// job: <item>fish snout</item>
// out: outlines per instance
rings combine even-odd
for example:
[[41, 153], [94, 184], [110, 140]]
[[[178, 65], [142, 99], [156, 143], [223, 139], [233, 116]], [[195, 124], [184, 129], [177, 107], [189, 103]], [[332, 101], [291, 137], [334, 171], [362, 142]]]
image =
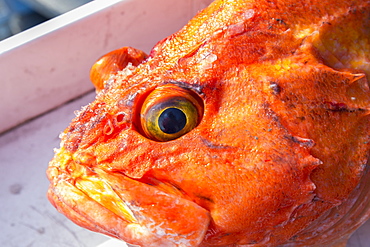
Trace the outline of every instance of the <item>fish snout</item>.
[[[48, 198], [57, 209], [77, 224], [93, 231], [102, 232], [113, 237], [143, 246], [197, 246], [202, 242], [210, 222], [210, 215], [208, 211], [195, 203], [179, 195], [133, 179], [120, 173], [110, 172], [97, 168], [93, 171], [88, 167], [79, 164], [71, 158], [64, 158], [65, 164], [54, 165], [56, 161], [61, 162], [63, 158], [53, 159], [47, 173], [51, 183], [48, 193]], [[62, 165], [64, 169], [60, 169], [59, 165]]]

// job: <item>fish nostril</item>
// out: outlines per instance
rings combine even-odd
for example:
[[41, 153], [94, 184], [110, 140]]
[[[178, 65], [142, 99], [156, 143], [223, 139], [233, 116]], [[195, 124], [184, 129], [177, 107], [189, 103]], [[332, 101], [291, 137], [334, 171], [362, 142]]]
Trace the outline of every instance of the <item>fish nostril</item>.
[[106, 135], [111, 135], [113, 133], [114, 129], [114, 127], [111, 121], [109, 119], [104, 127], [103, 133]]
[[115, 123], [118, 125], [123, 123], [126, 122], [126, 114], [121, 112], [122, 113], [118, 113], [115, 118]]

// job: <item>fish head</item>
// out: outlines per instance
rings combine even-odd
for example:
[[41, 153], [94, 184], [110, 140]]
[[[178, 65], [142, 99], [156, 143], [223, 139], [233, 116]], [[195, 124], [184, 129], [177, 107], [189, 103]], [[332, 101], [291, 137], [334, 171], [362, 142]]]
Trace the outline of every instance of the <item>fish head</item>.
[[[303, 18], [295, 17], [291, 4], [281, 5], [289, 11], [276, 10], [264, 12], [270, 2], [241, 1], [234, 4], [216, 1], [178, 32], [158, 43], [148, 56], [133, 48], [122, 48], [123, 59], [102, 61], [93, 68], [93, 80], [102, 63], [104, 78], [95, 83], [98, 93], [94, 101], [77, 112], [69, 127], [61, 135], [61, 144], [48, 168], [48, 176], [51, 183], [48, 195], [55, 207], [81, 226], [142, 246], [222, 246], [236, 244], [265, 244], [276, 245], [291, 241], [305, 241], [305, 237], [315, 234], [309, 231], [302, 236], [296, 235], [313, 225], [329, 230], [333, 221], [321, 221], [319, 217], [344, 204], [339, 214], [343, 219], [353, 205], [347, 198], [357, 198], [360, 194], [352, 192], [361, 185], [367, 171], [370, 96], [367, 79], [369, 70], [365, 62], [354, 64], [353, 60], [337, 59], [339, 51], [323, 49], [333, 40], [331, 35], [322, 35], [332, 32], [343, 45], [349, 43], [348, 35], [339, 32], [345, 22], [339, 18], [331, 20], [331, 24], [314, 25]], [[276, 13], [291, 13], [283, 19], [272, 18]], [[363, 48], [349, 49], [351, 56]], [[112, 69], [111, 63], [123, 65], [118, 69]], [[362, 28], [358, 33], [366, 38]], [[355, 26], [360, 24], [354, 17]], [[365, 22], [363, 30], [368, 30]]]

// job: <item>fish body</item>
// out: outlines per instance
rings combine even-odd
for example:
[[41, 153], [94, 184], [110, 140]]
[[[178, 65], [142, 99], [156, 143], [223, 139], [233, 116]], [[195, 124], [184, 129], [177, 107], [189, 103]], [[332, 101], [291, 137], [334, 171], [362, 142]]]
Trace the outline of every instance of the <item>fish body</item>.
[[98, 93], [94, 101], [80, 110], [70, 125], [61, 135], [61, 144], [47, 170], [50, 185], [48, 197], [55, 207], [76, 223], [86, 228], [141, 246], [344, 246], [351, 233], [367, 220], [370, 214], [370, 181], [369, 162], [370, 98], [368, 80], [370, 73], [370, 0], [243, 0], [217, 0], [191, 20], [184, 28], [158, 43], [148, 56], [141, 51], [126, 47], [108, 54], [93, 66], [91, 76]]

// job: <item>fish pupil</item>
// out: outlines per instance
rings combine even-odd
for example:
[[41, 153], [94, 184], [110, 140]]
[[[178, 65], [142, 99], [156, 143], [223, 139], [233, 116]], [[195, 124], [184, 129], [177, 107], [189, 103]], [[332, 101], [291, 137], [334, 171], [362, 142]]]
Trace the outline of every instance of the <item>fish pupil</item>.
[[158, 119], [158, 123], [161, 130], [165, 133], [170, 134], [174, 134], [182, 130], [185, 126], [187, 121], [186, 116], [182, 111], [176, 108], [168, 108], [162, 112]]

